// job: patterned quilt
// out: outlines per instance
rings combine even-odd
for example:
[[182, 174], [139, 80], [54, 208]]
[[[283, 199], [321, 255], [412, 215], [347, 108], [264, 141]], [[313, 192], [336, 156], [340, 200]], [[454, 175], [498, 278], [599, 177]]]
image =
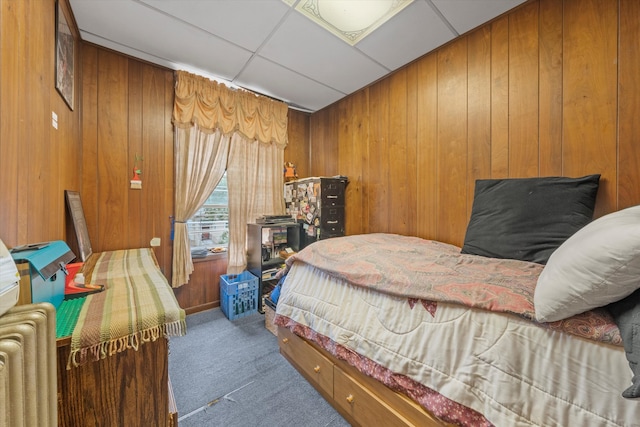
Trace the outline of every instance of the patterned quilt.
[[[410, 298], [410, 302], [421, 300], [428, 310], [437, 310], [437, 302], [454, 303], [491, 311], [513, 313], [535, 323], [533, 296], [538, 277], [544, 266], [540, 264], [515, 260], [490, 258], [460, 253], [459, 247], [436, 241], [391, 234], [374, 233], [323, 240], [314, 243], [286, 260], [287, 269], [296, 261], [311, 265], [334, 277], [344, 280], [352, 284], [392, 295]], [[605, 309], [597, 309], [563, 320], [550, 323], [538, 323], [543, 327], [561, 331], [592, 340], [622, 346], [621, 333], [610, 315]]]

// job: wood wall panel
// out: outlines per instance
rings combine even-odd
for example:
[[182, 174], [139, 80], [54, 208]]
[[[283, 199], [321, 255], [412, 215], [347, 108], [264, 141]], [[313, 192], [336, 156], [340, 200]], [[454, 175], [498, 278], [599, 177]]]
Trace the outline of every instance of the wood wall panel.
[[415, 176], [415, 150], [415, 136], [409, 141], [408, 121], [409, 113], [407, 82], [407, 69], [405, 68], [389, 76], [389, 101], [387, 139], [386, 147], [381, 146], [388, 159], [388, 179], [387, 183], [388, 193], [388, 208], [389, 212], [387, 230], [392, 233], [407, 235], [415, 234], [415, 214], [416, 210], [415, 199], [415, 182], [410, 178]]
[[228, 261], [226, 256], [214, 255], [209, 259], [194, 259], [194, 270], [188, 283], [178, 288], [174, 288], [174, 293], [179, 304], [185, 311], [188, 314], [220, 306], [220, 276], [226, 274]]
[[[390, 83], [389, 78], [375, 84], [370, 88], [371, 104], [369, 119], [370, 133], [368, 170], [367, 174], [370, 190], [368, 194], [368, 209], [366, 223], [368, 227], [367, 231], [389, 232], [390, 210], [394, 208], [390, 203], [389, 193], [395, 190], [390, 187], [389, 173], [389, 157], [395, 154], [389, 150], [389, 99]], [[350, 202], [345, 200], [345, 208], [349, 210]]]
[[[83, 44], [80, 50], [81, 59], [80, 64], [82, 68], [82, 93], [81, 97], [82, 103], [82, 136], [81, 140], [82, 146], [82, 187], [70, 188], [72, 190], [80, 192], [87, 225], [88, 233], [94, 247], [93, 251], [98, 251], [98, 199], [99, 195], [98, 191], [87, 191], [91, 189], [97, 189], [99, 180], [98, 167], [98, 60], [98, 48], [88, 44]], [[86, 190], [81, 192], [82, 188]]]
[[[94, 252], [149, 246], [152, 237], [161, 237], [161, 246], [153, 249], [160, 267], [169, 281], [171, 273], [170, 217], [173, 213], [173, 138], [171, 120], [173, 101], [173, 71], [142, 62], [114, 52], [85, 43], [82, 47], [83, 83], [83, 172], [82, 198]], [[138, 165], [142, 172], [142, 189], [130, 189], [136, 155], [143, 157]]]
[[596, 215], [601, 215], [616, 208], [617, 166], [617, 71], [618, 0], [564, 0], [563, 74], [563, 173], [570, 176], [579, 176], [594, 173], [602, 174], [599, 190]]
[[417, 138], [416, 159], [417, 212], [416, 231], [417, 236], [425, 238], [435, 238], [437, 229], [437, 204], [434, 196], [437, 192], [437, 68], [436, 55], [429, 55], [415, 62], [412, 66], [417, 68], [416, 85], [417, 98], [416, 131]]
[[[81, 153], [79, 140], [80, 106], [78, 100], [79, 73], [75, 74], [76, 94], [72, 111], [55, 88], [55, 0], [0, 0], [0, 27], [2, 31], [0, 44], [0, 237], [8, 247], [42, 241], [66, 239], [64, 189], [77, 187], [80, 180]], [[67, 0], [61, 0], [61, 5], [67, 16], [73, 33], [78, 37], [74, 21]], [[52, 112], [58, 116], [57, 129], [52, 126]]]
[[638, 189], [640, 181], [640, 121], [638, 117], [640, 110], [640, 82], [638, 78], [640, 67], [640, 25], [638, 21], [640, 14], [640, 3], [636, 0], [621, 0], [620, 5], [619, 72], [618, 101], [619, 145], [618, 175], [619, 177], [617, 198], [618, 206], [622, 208], [640, 204], [640, 193]]
[[[127, 118], [123, 123], [127, 124], [126, 152], [124, 150], [125, 159], [123, 163], [128, 166], [129, 174], [123, 173], [124, 177], [130, 179], [133, 173], [135, 157], [140, 156], [152, 165], [154, 160], [147, 158], [148, 150], [143, 151], [143, 90], [144, 80], [142, 74], [142, 62], [127, 62], [127, 71], [128, 75], [127, 82], [128, 93], [126, 94], [127, 110]], [[139, 215], [128, 215], [122, 224], [126, 223], [130, 227], [128, 231], [130, 244], [140, 247], [147, 247], [149, 242], [143, 242], [143, 236], [148, 235], [147, 224], [152, 223], [153, 218], [143, 218]], [[145, 182], [144, 191], [136, 190], [128, 190], [128, 211], [132, 213], [141, 211], [143, 204], [143, 198], [148, 203], [153, 201], [146, 195], [152, 195], [154, 189], [149, 189], [149, 183]], [[144, 172], [144, 160], [139, 165]], [[156, 121], [154, 116], [150, 121]]]
[[129, 184], [128, 161], [128, 81], [128, 61], [124, 56], [105, 50], [100, 50], [98, 54], [99, 69], [98, 78], [98, 154], [97, 160], [99, 181], [97, 189], [87, 189], [83, 191], [97, 191], [99, 196], [98, 201], [98, 232], [97, 241], [94, 241], [96, 251], [107, 251], [128, 248], [126, 243], [131, 225], [127, 217], [129, 213], [129, 202], [126, 190]]
[[417, 211], [418, 195], [417, 169], [418, 165], [417, 156], [418, 144], [417, 135], [418, 101], [417, 84], [418, 72], [417, 67], [406, 67], [407, 74], [406, 81], [406, 116], [403, 122], [404, 123], [406, 138], [406, 168], [408, 172], [405, 178], [399, 179], [406, 181], [406, 192], [407, 196], [406, 200], [398, 200], [399, 206], [406, 206], [407, 212], [403, 215], [406, 217], [407, 223], [405, 227], [396, 229], [396, 233], [408, 235], [415, 235], [417, 232], [418, 215]]
[[509, 175], [513, 177], [530, 177], [539, 175], [538, 110], [538, 4], [530, 3], [509, 15], [509, 166]]
[[[599, 172], [603, 176], [595, 216], [640, 202], [640, 150], [638, 121], [634, 119], [640, 103], [640, 88], [637, 82], [637, 71], [640, 67], [640, 18], [638, 2], [631, 0], [530, 0], [518, 8], [428, 54], [389, 76], [333, 105], [311, 115], [310, 124], [312, 167], [315, 175], [334, 174], [334, 169], [322, 169], [334, 160], [334, 154], [323, 151], [321, 137], [336, 138], [333, 120], [337, 114], [341, 122], [352, 126], [353, 116], [369, 111], [361, 124], [369, 128], [360, 133], [360, 150], [353, 145], [339, 151], [340, 173], [361, 161], [363, 172], [357, 195], [347, 194], [346, 209], [362, 209], [363, 227], [346, 233], [394, 231], [461, 245], [471, 209], [475, 179], [551, 175], [579, 176]], [[352, 131], [341, 130], [338, 136], [341, 148], [346, 141], [352, 142]], [[405, 160], [415, 151], [415, 167]], [[416, 213], [395, 212], [406, 208]]]
[[[169, 229], [169, 217], [173, 212], [173, 197], [166, 199], [163, 177], [166, 173], [165, 168], [165, 145], [173, 146], [173, 139], [165, 140], [165, 113], [164, 100], [166, 91], [171, 91], [171, 86], [167, 86], [165, 78], [169, 73], [159, 68], [144, 66], [142, 73], [142, 121], [141, 125], [142, 133], [141, 137], [142, 145], [140, 152], [143, 158], [139, 165], [142, 171], [143, 191], [129, 189], [129, 194], [141, 193], [141, 205], [138, 211], [145, 212], [145, 206], [152, 207], [162, 207], [162, 209], [148, 209], [146, 217], [140, 217], [141, 225], [139, 239], [139, 245], [143, 247], [148, 246], [152, 237], [160, 237], [165, 247], [169, 246], [168, 235], [162, 234]], [[135, 157], [129, 156], [129, 177], [132, 177]]]
[[[36, 165], [52, 164], [48, 167], [35, 169], [28, 166], [26, 170], [22, 168], [18, 172], [24, 183], [29, 186], [24, 189], [26, 195], [31, 192], [42, 196], [30, 198], [25, 213], [29, 234], [46, 236], [50, 233], [54, 235], [60, 235], [63, 230], [59, 225], [60, 216], [51, 216], [46, 213], [52, 207], [64, 207], [58, 199], [62, 199], [58, 191], [49, 191], [50, 188], [59, 188], [59, 176], [57, 168], [61, 160], [58, 148], [62, 145], [57, 139], [57, 134], [50, 131], [50, 126], [43, 125], [26, 127], [26, 137], [21, 146], [23, 153], [23, 159], [19, 164], [28, 165], [33, 161]], [[28, 2], [26, 12], [32, 19], [28, 20], [24, 29], [31, 39], [26, 66], [31, 72], [25, 73], [29, 96], [30, 110], [27, 114], [37, 117], [51, 117], [51, 112], [49, 104], [49, 93], [46, 87], [51, 85], [43, 80], [50, 74], [45, 71], [49, 67], [49, 63], [40, 59], [49, 57], [51, 48], [47, 42], [51, 40], [50, 36], [41, 31], [35, 26], [45, 20], [47, 11], [33, 2]], [[41, 144], [50, 136], [55, 143], [49, 144]]]
[[365, 219], [363, 216], [362, 197], [363, 165], [367, 156], [368, 147], [367, 140], [368, 123], [367, 100], [368, 91], [360, 91], [354, 96], [347, 99], [343, 102], [339, 102], [339, 118], [340, 122], [338, 134], [339, 150], [338, 169], [341, 175], [347, 176], [349, 180], [346, 189], [346, 196], [351, 202], [350, 208], [345, 210], [345, 228], [347, 233], [354, 234], [359, 234], [363, 232]]
[[538, 97], [539, 105], [539, 131], [540, 163], [539, 172], [541, 176], [562, 176], [562, 40], [563, 36], [562, 17], [562, 2], [555, 0], [541, 0], [539, 11], [539, 91]]
[[[308, 174], [299, 174], [301, 178], [324, 175], [331, 176], [339, 174], [338, 167], [338, 128], [339, 124], [337, 104], [335, 108], [325, 110], [318, 119], [322, 120], [323, 126], [311, 126], [310, 138], [309, 143], [310, 144], [309, 169]], [[312, 115], [311, 121], [315, 120]]]
[[468, 35], [468, 148], [468, 158], [467, 185], [469, 189], [467, 193], [467, 214], [470, 215], [474, 196], [475, 180], [491, 175], [491, 34], [490, 27], [486, 26]]
[[438, 66], [438, 98], [437, 111], [438, 115], [437, 148], [437, 225], [436, 240], [445, 241], [461, 241], [467, 222], [467, 170], [468, 158], [467, 135], [467, 111], [468, 99], [467, 86], [468, 82], [467, 67], [468, 63], [467, 52], [467, 38], [462, 38], [439, 50], [437, 54]]
[[289, 143], [285, 149], [284, 156], [285, 162], [291, 162], [296, 165], [299, 176], [310, 176], [309, 157], [309, 120], [310, 114], [294, 110], [289, 110], [288, 115], [288, 137]]
[[24, 152], [21, 148], [20, 140], [24, 140], [23, 128], [20, 119], [26, 111], [27, 103], [23, 101], [23, 95], [26, 91], [25, 73], [20, 72], [26, 68], [25, 56], [20, 53], [26, 50], [26, 34], [20, 27], [27, 14], [24, 10], [27, 2], [2, 0], [0, 12], [0, 21], [2, 32], [0, 39], [0, 64], [1, 68], [0, 77], [1, 90], [0, 95], [0, 152], [0, 183], [2, 190], [0, 194], [0, 199], [2, 207], [0, 226], [0, 237], [7, 246], [14, 246], [20, 243], [25, 243], [27, 227], [23, 216], [19, 216], [19, 212], [25, 212], [27, 195], [24, 191], [24, 184], [19, 188], [20, 179], [18, 165], [25, 161]]
[[505, 178], [509, 176], [509, 71], [508, 65], [509, 61], [509, 19], [508, 15], [495, 21], [491, 24], [491, 76], [492, 80], [491, 93], [491, 178]]

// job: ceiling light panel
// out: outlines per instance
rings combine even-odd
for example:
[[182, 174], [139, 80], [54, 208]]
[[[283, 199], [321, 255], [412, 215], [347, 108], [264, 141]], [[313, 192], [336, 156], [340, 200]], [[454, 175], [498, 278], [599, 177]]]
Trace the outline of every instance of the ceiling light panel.
[[355, 45], [360, 41], [411, 3], [414, 0], [301, 0], [294, 9], [351, 45]]

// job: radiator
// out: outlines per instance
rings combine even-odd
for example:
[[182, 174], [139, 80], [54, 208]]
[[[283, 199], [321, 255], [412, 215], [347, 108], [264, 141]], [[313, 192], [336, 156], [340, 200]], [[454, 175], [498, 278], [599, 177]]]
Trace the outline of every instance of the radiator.
[[57, 390], [55, 309], [50, 303], [40, 303], [16, 306], [0, 317], [0, 427], [24, 427], [57, 426]]

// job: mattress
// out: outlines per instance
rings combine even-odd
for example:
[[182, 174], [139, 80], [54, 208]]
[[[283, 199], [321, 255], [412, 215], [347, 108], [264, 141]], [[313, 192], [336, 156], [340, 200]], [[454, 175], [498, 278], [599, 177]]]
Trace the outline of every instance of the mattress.
[[620, 393], [630, 384], [630, 370], [622, 347], [578, 337], [556, 330], [549, 329], [510, 313], [498, 313], [451, 303], [433, 303], [380, 293], [374, 290], [352, 285], [339, 278], [333, 277], [307, 264], [296, 262], [291, 268], [283, 285], [276, 312], [276, 318], [284, 319], [309, 328], [336, 343], [363, 356], [397, 374], [403, 375], [436, 391], [445, 397], [483, 414], [490, 423], [499, 426], [640, 426], [639, 402], [623, 398]]

